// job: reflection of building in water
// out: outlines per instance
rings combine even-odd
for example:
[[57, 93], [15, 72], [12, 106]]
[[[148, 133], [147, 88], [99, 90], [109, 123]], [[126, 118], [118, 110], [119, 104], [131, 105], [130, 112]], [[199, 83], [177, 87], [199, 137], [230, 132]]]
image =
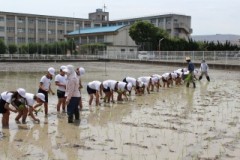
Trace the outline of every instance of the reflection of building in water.
[[191, 25], [191, 16], [182, 15], [176, 14], [165, 14], [161, 15], [147, 16], [135, 18], [127, 18], [113, 21], [109, 20], [109, 12], [106, 12], [101, 9], [97, 9], [96, 12], [90, 13], [88, 19], [83, 18], [67, 17], [44, 15], [40, 15], [24, 13], [0, 12], [0, 39], [4, 40], [6, 44], [10, 44], [14, 43], [17, 44], [40, 43], [52, 43], [57, 41], [61, 41], [65, 40], [64, 35], [68, 33], [72, 32], [81, 28], [85, 28], [104, 27], [109, 26], [130, 25], [137, 21], [142, 20], [150, 22], [156, 26], [165, 30], [173, 37], [178, 37], [187, 39], [192, 32]]

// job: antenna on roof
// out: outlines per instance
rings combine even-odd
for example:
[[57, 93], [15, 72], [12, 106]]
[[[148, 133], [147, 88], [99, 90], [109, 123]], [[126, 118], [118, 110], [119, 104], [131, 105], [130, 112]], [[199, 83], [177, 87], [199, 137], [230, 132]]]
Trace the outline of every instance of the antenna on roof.
[[104, 2], [103, 10], [105, 13], [105, 9], [107, 9], [107, 7]]

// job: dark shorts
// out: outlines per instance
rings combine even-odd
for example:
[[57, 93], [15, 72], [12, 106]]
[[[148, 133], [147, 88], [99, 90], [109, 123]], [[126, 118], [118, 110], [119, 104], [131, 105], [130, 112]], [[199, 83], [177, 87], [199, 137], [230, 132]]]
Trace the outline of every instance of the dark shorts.
[[106, 88], [108, 89], [103, 88], [103, 92], [106, 93], [106, 92], [110, 92], [110, 87]]
[[87, 85], [87, 90], [88, 94], [96, 94], [96, 90], [92, 89], [88, 86]]
[[4, 107], [6, 103], [6, 101], [0, 98], [0, 113], [6, 113], [7, 109], [4, 108]]
[[169, 81], [163, 78], [162, 79], [163, 82], [166, 82]]
[[57, 97], [60, 98], [65, 98], [65, 91], [63, 91], [57, 90]]
[[43, 93], [45, 96], [45, 103], [48, 103], [48, 92], [45, 91], [41, 89], [40, 90], [39, 88], [38, 93]]

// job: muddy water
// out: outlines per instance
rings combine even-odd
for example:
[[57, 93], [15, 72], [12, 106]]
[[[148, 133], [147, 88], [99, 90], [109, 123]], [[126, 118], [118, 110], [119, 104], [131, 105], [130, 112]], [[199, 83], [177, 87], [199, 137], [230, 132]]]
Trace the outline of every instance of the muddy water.
[[[114, 159], [118, 160], [127, 159], [154, 159], [236, 159], [240, 159], [240, 122], [239, 118], [240, 112], [240, 76], [239, 72], [235, 72], [223, 70], [210, 70], [211, 83], [209, 83], [203, 78], [202, 82], [197, 82], [197, 89], [187, 88], [183, 85], [178, 87], [174, 86], [170, 88], [161, 88], [160, 92], [154, 92], [141, 96], [131, 96], [128, 102], [112, 104], [104, 104], [100, 107], [88, 106], [88, 96], [86, 90], [86, 83], [93, 80], [103, 80], [110, 79], [121, 80], [127, 76], [137, 77], [156, 73], [159, 74], [172, 71], [178, 68], [167, 66], [114, 63], [71, 63], [76, 66], [82, 66], [86, 69], [86, 73], [83, 78], [84, 89], [82, 91], [84, 109], [81, 113], [81, 123], [67, 124], [67, 117], [64, 113], [56, 114], [56, 108], [57, 96], [50, 96], [49, 103], [50, 114], [47, 118], [40, 112], [37, 117], [41, 120], [40, 124], [35, 124], [29, 117], [26, 125], [22, 124], [16, 124], [14, 120], [16, 114], [11, 112], [11, 116], [9, 129], [3, 129], [0, 123], [0, 159], [87, 159], [96, 160]], [[19, 87], [23, 87], [29, 92], [36, 93], [39, 81], [41, 77], [50, 66], [57, 68], [68, 63], [45, 63], [19, 64], [1, 63], [0, 68], [0, 91], [13, 90]], [[52, 84], [53, 89], [56, 90], [55, 85]]]

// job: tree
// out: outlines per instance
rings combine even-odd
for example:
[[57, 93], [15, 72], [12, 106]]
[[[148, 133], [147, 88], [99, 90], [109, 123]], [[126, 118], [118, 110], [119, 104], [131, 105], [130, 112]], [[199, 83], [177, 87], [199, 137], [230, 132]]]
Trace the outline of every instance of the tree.
[[[137, 45], [141, 45], [143, 48], [144, 50], [144, 45], [146, 45], [148, 43], [152, 43], [157, 40], [156, 36], [157, 37], [158, 28], [156, 27], [152, 24], [148, 22], [144, 21], [140, 21], [136, 22], [130, 27], [129, 32], [130, 37], [134, 40]], [[148, 45], [149, 47], [149, 44]]]
[[134, 40], [137, 45], [141, 45], [142, 49], [145, 50], [145, 49], [152, 50], [157, 50], [159, 42], [159, 40], [163, 38], [166, 39], [169, 37], [169, 34], [164, 30], [160, 28], [154, 26], [153, 24], [146, 21], [137, 21], [139, 22], [135, 22], [130, 28], [129, 33], [130, 37]]
[[12, 54], [16, 53], [17, 51], [17, 45], [13, 44], [9, 44], [8, 47], [9, 53]]
[[68, 39], [67, 44], [67, 49], [70, 50], [70, 51], [72, 55], [75, 49], [76, 49], [76, 45], [74, 40], [75, 39], [72, 38]]
[[0, 54], [5, 54], [6, 52], [7, 47], [6, 46], [2, 39], [0, 39]]

